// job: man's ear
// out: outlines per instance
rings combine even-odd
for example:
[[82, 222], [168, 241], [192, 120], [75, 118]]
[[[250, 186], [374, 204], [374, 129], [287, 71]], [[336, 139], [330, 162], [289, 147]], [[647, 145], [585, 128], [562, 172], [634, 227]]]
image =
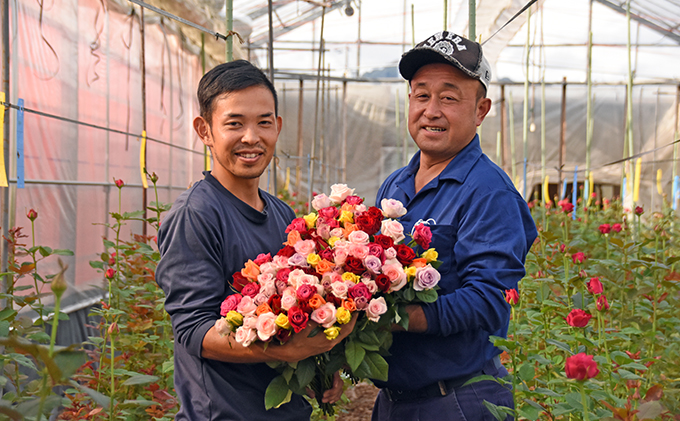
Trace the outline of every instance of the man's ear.
[[482, 98], [477, 101], [476, 120], [476, 126], [480, 126], [488, 113], [492, 105], [492, 102], [490, 98]]
[[197, 134], [200, 139], [206, 146], [211, 147], [213, 143], [212, 135], [210, 126], [206, 120], [201, 116], [197, 116], [193, 121], [193, 127]]
[[279, 135], [282, 129], [283, 124], [283, 120], [281, 116], [277, 116], [276, 118], [277, 126], [277, 135]]

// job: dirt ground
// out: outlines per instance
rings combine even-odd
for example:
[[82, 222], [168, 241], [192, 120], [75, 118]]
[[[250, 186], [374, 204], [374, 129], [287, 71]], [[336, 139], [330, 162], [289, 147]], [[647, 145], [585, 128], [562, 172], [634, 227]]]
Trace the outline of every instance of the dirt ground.
[[379, 391], [380, 390], [371, 384], [365, 383], [362, 382], [346, 390], [345, 394], [349, 398], [350, 402], [345, 408], [346, 412], [344, 410], [339, 413], [336, 419], [338, 421], [369, 421], [371, 417], [371, 414], [374, 402]]

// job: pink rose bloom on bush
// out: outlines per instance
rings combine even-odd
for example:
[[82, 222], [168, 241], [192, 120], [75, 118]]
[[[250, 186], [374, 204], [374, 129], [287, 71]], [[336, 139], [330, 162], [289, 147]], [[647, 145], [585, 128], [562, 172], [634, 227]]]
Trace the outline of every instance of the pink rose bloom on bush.
[[395, 220], [383, 220], [381, 224], [381, 233], [393, 239], [395, 243], [401, 242], [405, 237], [403, 233], [403, 228], [402, 224]]
[[599, 226], [599, 230], [604, 236], [604, 234], [608, 234], [611, 230], [611, 225], [609, 224], [602, 224]]
[[276, 318], [275, 314], [270, 312], [266, 312], [259, 315], [257, 319], [257, 335], [261, 341], [266, 341], [276, 334], [277, 327], [275, 322]]
[[325, 328], [331, 327], [336, 321], [336, 310], [335, 306], [331, 303], [326, 303], [321, 306], [312, 312], [311, 317], [312, 320]]
[[415, 291], [420, 291], [433, 288], [437, 285], [441, 278], [440, 273], [429, 264], [424, 267], [416, 269], [416, 274], [415, 281], [413, 287]]
[[387, 218], [391, 218], [395, 219], [401, 217], [407, 213], [406, 209], [400, 201], [393, 199], [382, 199], [380, 204], [383, 213]]
[[355, 231], [354, 231], [349, 234], [348, 239], [350, 243], [362, 245], [368, 245], [369, 243], [369, 236], [366, 232], [359, 230]]
[[246, 295], [242, 298], [237, 307], [237, 311], [244, 315], [253, 315], [257, 307], [254, 302], [252, 297]]
[[592, 277], [587, 283], [587, 288], [590, 293], [594, 295], [603, 293], [603, 287], [598, 277]]
[[369, 319], [374, 322], [378, 322], [381, 315], [387, 311], [387, 306], [384, 297], [379, 297], [370, 301], [366, 309], [366, 314]]
[[237, 293], [230, 295], [222, 302], [220, 310], [220, 315], [224, 317], [229, 311], [236, 310], [238, 305], [242, 298], [242, 295]]
[[294, 246], [296, 252], [305, 257], [314, 252], [316, 248], [316, 243], [312, 240], [299, 240]]
[[565, 373], [568, 378], [574, 379], [582, 381], [595, 377], [599, 374], [599, 370], [597, 367], [597, 363], [593, 360], [593, 356], [582, 353], [566, 358], [565, 369]]
[[617, 223], [612, 226], [612, 231], [619, 232], [623, 231], [622, 230], [622, 227], [620, 223]]
[[245, 326], [241, 326], [236, 330], [235, 339], [237, 342], [246, 347], [253, 343], [257, 336], [255, 329], [246, 328]]
[[593, 316], [581, 309], [573, 309], [566, 318], [566, 322], [571, 326], [576, 327], [585, 327]]
[[582, 252], [577, 252], [572, 255], [572, 259], [573, 263], [583, 263], [586, 259], [585, 254]]
[[610, 307], [607, 299], [605, 295], [600, 295], [598, 298], [596, 303], [598, 311], [604, 311], [609, 310]]

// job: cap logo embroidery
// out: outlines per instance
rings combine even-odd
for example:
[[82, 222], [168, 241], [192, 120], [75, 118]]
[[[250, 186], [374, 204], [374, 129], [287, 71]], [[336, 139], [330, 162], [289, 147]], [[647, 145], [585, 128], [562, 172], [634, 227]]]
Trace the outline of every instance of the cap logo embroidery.
[[449, 42], [445, 40], [443, 40], [435, 44], [433, 48], [437, 50], [446, 55], [452, 55], [454, 51], [454, 49], [453, 45]]
[[459, 51], [462, 51], [467, 50], [466, 46], [461, 44], [464, 41], [458, 36], [452, 40], [454, 42]]

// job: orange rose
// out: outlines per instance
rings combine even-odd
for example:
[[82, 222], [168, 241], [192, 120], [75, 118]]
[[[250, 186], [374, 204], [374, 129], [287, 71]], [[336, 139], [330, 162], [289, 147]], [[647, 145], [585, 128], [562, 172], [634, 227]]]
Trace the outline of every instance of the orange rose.
[[348, 237], [351, 232], [359, 230], [358, 226], [355, 224], [349, 223], [344, 224], [343, 235], [344, 238], [348, 238]]
[[310, 298], [308, 303], [311, 308], [315, 310], [322, 306], [322, 305], [326, 303], [326, 302], [323, 297], [322, 298], [319, 294], [315, 294]]
[[248, 260], [245, 265], [245, 267], [241, 270], [241, 274], [245, 277], [253, 281], [255, 281], [260, 273], [259, 266], [252, 261], [253, 260]]
[[348, 298], [342, 301], [342, 307], [349, 311], [349, 312], [353, 312], [356, 311], [356, 306], [353, 299], [352, 298]]
[[427, 260], [423, 258], [417, 258], [412, 261], [412, 266], [419, 268], [425, 267], [427, 264]]
[[343, 211], [353, 212], [355, 207], [355, 206], [346, 202], [341, 206], [340, 210]]
[[323, 274], [332, 270], [335, 265], [327, 260], [323, 259], [317, 264], [315, 268], [318, 273]]
[[272, 309], [271, 308], [268, 303], [263, 303], [259, 305], [256, 310], [256, 315], [258, 316], [264, 313], [268, 313], [269, 312], [273, 313]]
[[288, 233], [287, 241], [283, 245], [293, 246], [299, 241], [301, 241], [301, 237], [299, 232], [295, 230], [293, 230]]

